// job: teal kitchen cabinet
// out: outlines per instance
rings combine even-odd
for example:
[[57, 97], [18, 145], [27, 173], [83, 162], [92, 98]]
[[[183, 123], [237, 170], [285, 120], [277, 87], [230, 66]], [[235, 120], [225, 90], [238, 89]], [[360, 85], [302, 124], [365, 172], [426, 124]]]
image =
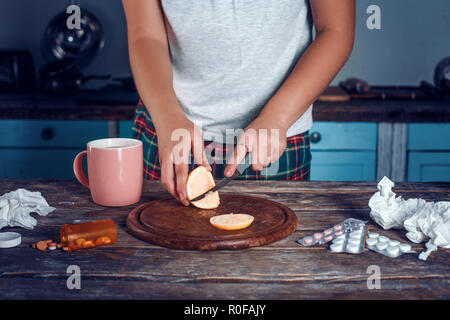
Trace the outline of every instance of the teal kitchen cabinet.
[[311, 180], [334, 181], [371, 181], [375, 180], [375, 152], [359, 151], [312, 151]]
[[[0, 124], [0, 176], [6, 178], [73, 178], [72, 169], [72, 159], [80, 150], [84, 149], [86, 142], [94, 139], [107, 137], [107, 121], [17, 121], [2, 120]], [[316, 122], [310, 131], [312, 159], [311, 172], [311, 180], [346, 181], [374, 181], [376, 177], [377, 123], [349, 122]], [[409, 124], [408, 129], [408, 160], [407, 173], [408, 181], [450, 181], [450, 124]], [[133, 138], [132, 120], [118, 121], [118, 137]]]
[[77, 153], [85, 149], [87, 142], [93, 140], [107, 137], [108, 132], [107, 121], [64, 121], [42, 120], [0, 120], [0, 178], [29, 179], [33, 178], [58, 179], [70, 179], [74, 178], [72, 166], [73, 160]]
[[377, 123], [369, 123], [351, 122], [347, 123], [329, 122], [315, 122], [310, 132], [312, 160], [311, 167], [311, 180], [346, 181], [371, 181], [375, 180], [376, 174]]
[[446, 123], [424, 124], [415, 123], [409, 124], [408, 131], [408, 165], [407, 180], [419, 182], [444, 181], [450, 181], [450, 124]]
[[446, 152], [442, 153], [438, 152], [409, 152], [408, 161], [409, 161], [408, 170], [408, 181], [421, 182], [432, 182], [439, 181], [450, 182], [450, 152]]
[[133, 138], [133, 131], [132, 129], [133, 121], [119, 121], [118, 128], [118, 136], [122, 138]]
[[74, 178], [72, 164], [74, 158], [81, 149], [27, 149], [23, 148], [13, 149], [2, 149], [0, 151], [0, 178], [28, 179], [69, 179]]

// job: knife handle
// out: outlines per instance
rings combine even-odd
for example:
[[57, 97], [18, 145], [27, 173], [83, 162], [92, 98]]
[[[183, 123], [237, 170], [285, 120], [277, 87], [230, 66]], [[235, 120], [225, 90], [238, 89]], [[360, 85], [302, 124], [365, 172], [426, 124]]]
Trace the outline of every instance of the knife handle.
[[[241, 163], [237, 168], [234, 174], [235, 176], [236, 177], [242, 175], [245, 170], [249, 168], [252, 164], [252, 160], [251, 153], [247, 153], [246, 157], [244, 159]], [[274, 165], [272, 162], [269, 166], [262, 169], [261, 174], [264, 175], [269, 176], [273, 176], [277, 174], [279, 169], [278, 165]]]
[[238, 167], [237, 166], [236, 170], [238, 173], [238, 175], [240, 175], [253, 164], [252, 163], [251, 153], [247, 153], [245, 157]]

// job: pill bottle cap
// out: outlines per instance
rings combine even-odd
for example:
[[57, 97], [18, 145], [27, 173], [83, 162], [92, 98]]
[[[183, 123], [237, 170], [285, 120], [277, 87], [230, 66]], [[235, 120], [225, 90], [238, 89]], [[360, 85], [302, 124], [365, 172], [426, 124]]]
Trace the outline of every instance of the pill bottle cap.
[[21, 236], [19, 233], [13, 232], [3, 232], [1, 233], [0, 234], [0, 248], [9, 248], [17, 246], [21, 244]]

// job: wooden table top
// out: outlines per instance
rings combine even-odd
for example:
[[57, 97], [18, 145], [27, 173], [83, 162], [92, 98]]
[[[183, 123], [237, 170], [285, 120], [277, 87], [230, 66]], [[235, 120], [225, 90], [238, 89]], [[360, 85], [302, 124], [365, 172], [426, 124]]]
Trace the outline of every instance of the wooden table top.
[[[132, 236], [125, 226], [126, 216], [136, 205], [118, 208], [101, 207], [92, 202], [89, 191], [75, 181], [13, 180], [0, 180], [0, 195], [22, 187], [32, 191], [40, 191], [49, 203], [57, 209], [45, 217], [37, 216], [38, 224], [33, 231], [20, 228], [5, 228], [1, 231], [16, 231], [22, 234], [22, 243], [18, 248], [0, 249], [0, 299], [108, 299], [112, 298], [159, 299], [349, 299], [450, 299], [450, 249], [441, 249], [431, 254], [426, 262], [419, 260], [416, 254], [408, 254], [394, 259], [366, 250], [362, 255], [338, 254], [330, 253], [325, 246], [303, 247], [296, 243], [297, 239], [324, 229], [349, 217], [370, 220], [369, 225], [379, 233], [406, 242], [405, 230], [383, 231], [369, 217], [368, 200], [376, 190], [376, 182], [292, 182], [236, 181], [223, 188], [224, 193], [246, 194], [276, 201], [293, 209], [299, 220], [298, 229], [287, 238], [266, 246], [234, 251], [190, 251], [169, 249], [147, 243]], [[103, 219], [113, 218], [118, 229], [118, 241], [112, 245], [66, 253], [60, 250], [42, 252], [30, 247], [33, 242], [49, 239], [59, 240], [59, 229], [62, 224]], [[418, 197], [431, 201], [450, 201], [450, 183], [398, 183], [393, 191], [405, 199]], [[141, 203], [168, 196], [159, 182], [146, 182]], [[66, 283], [68, 278], [67, 269], [70, 265], [78, 265], [81, 271], [81, 290], [67, 290]], [[369, 290], [367, 286], [367, 268], [372, 265], [379, 266], [381, 273], [381, 288]], [[420, 251], [425, 247], [421, 245], [413, 245], [413, 249]]]
[[[450, 100], [388, 100], [354, 99], [353, 100], [332, 102], [324, 101], [315, 101], [313, 111], [313, 117], [315, 121], [328, 121], [351, 122], [357, 121], [366, 122], [417, 122], [421, 123], [430, 122], [450, 122]], [[119, 98], [121, 93], [117, 93], [118, 97], [114, 104], [110, 102], [94, 103], [87, 101], [77, 101], [77, 97], [50, 97], [43, 95], [0, 95], [0, 119], [34, 119], [57, 120], [133, 120], [137, 101], [132, 100], [125, 103]]]

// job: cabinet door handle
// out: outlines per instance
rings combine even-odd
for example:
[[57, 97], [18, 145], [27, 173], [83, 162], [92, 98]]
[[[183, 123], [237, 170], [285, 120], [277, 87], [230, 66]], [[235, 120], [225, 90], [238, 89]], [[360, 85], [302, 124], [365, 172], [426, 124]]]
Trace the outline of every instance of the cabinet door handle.
[[43, 140], [49, 140], [53, 139], [55, 135], [55, 131], [51, 128], [46, 128], [41, 131], [41, 136]]
[[318, 132], [312, 132], [310, 135], [310, 140], [312, 143], [316, 143], [320, 142], [321, 138], [321, 134]]

